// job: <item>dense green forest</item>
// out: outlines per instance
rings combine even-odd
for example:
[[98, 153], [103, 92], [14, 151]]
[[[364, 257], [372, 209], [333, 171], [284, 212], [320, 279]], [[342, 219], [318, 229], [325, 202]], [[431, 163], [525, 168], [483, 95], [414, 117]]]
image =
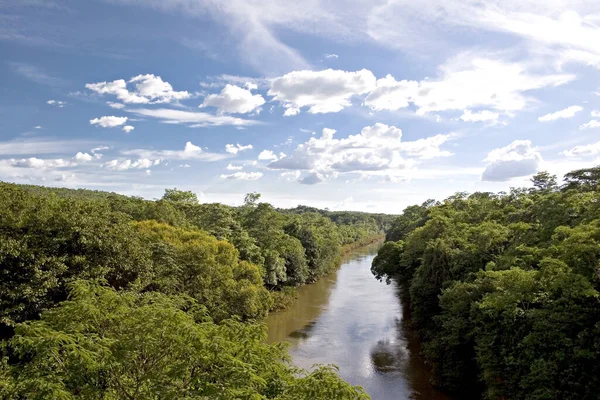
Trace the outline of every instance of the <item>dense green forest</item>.
[[336, 375], [335, 367], [323, 366], [305, 372], [292, 366], [284, 345], [265, 344], [266, 330], [261, 320], [271, 310], [283, 307], [293, 298], [294, 288], [315, 281], [337, 267], [343, 247], [371, 241], [391, 224], [392, 217], [362, 213], [338, 213], [300, 207], [293, 210], [277, 210], [254, 193], [248, 194], [242, 207], [232, 207], [221, 204], [200, 204], [194, 193], [169, 188], [161, 199], [154, 201], [97, 191], [58, 189], [0, 183], [0, 399], [367, 399], [361, 388], [351, 386]]
[[545, 173], [534, 175], [532, 189], [512, 189], [507, 193], [459, 193], [441, 202], [429, 201], [419, 206], [408, 207], [394, 222], [386, 237], [387, 241], [373, 261], [372, 271], [380, 279], [397, 279], [403, 294], [410, 304], [410, 318], [423, 340], [423, 353], [434, 370], [437, 384], [455, 392], [475, 392], [491, 399], [598, 399], [600, 392], [600, 306], [598, 292], [600, 288], [600, 167], [574, 171], [566, 175], [564, 184], [558, 185], [555, 177]]

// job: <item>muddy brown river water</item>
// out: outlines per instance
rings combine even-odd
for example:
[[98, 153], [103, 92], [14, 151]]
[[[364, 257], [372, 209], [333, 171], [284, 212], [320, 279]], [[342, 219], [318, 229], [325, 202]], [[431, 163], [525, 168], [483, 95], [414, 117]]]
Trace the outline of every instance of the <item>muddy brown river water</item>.
[[269, 342], [290, 341], [290, 353], [296, 365], [307, 369], [316, 363], [337, 364], [344, 379], [355, 385], [361, 385], [374, 400], [397, 400], [406, 399], [429, 400], [453, 400], [446, 395], [434, 389], [429, 383], [430, 372], [419, 356], [418, 342], [403, 319], [403, 309], [396, 283], [387, 284], [376, 280], [370, 271], [371, 263], [381, 242], [358, 250], [346, 257], [337, 271], [314, 284], [299, 288], [299, 296], [292, 307], [284, 311], [271, 314], [267, 319]]

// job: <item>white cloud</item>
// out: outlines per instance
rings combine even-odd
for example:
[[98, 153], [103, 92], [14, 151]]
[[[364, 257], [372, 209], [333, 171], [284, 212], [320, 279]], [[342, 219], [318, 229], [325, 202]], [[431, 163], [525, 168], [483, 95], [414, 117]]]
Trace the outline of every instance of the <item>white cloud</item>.
[[243, 114], [257, 111], [265, 102], [264, 98], [259, 94], [253, 95], [250, 89], [256, 89], [256, 84], [250, 84], [249, 88], [245, 89], [235, 85], [227, 84], [219, 94], [211, 94], [206, 97], [200, 107], [204, 107], [211, 106], [217, 108], [220, 113], [238, 113]]
[[91, 155], [87, 153], [77, 152], [77, 153], [74, 158], [75, 158], [76, 161], [83, 162], [91, 161], [93, 159], [92, 155]]
[[270, 82], [269, 78], [259, 77], [260, 78], [245, 76], [240, 76], [225, 74], [207, 77], [206, 80], [199, 83], [202, 88], [218, 88], [223, 87], [227, 84], [230, 84], [238, 86], [243, 86], [250, 90], [255, 90], [259, 88], [264, 89], [268, 89]]
[[592, 110], [591, 113], [590, 112], [592, 118], [596, 118], [600, 117], [600, 110]]
[[278, 159], [277, 155], [275, 155], [273, 151], [269, 150], [263, 150], [258, 156], [258, 160], [276, 160]]
[[406, 80], [396, 81], [394, 77], [388, 74], [387, 76], [376, 81], [376, 86], [365, 99], [364, 104], [374, 110], [380, 111], [383, 110], [397, 110], [408, 107], [410, 102], [418, 95], [419, 83], [415, 81], [408, 81]]
[[538, 121], [543, 122], [554, 121], [552, 120], [572, 118], [577, 113], [584, 109], [580, 106], [574, 105], [558, 111], [551, 113], [546, 114], [538, 118]]
[[226, 152], [232, 154], [236, 154], [240, 152], [252, 149], [253, 147], [251, 144], [247, 145], [240, 145], [239, 143], [235, 145], [233, 144], [226, 144], [225, 149]]
[[43, 128], [41, 127], [43, 126], [37, 125], [39, 126], [34, 126], [33, 128], [38, 130]]
[[183, 150], [155, 150], [137, 149], [122, 151], [121, 154], [126, 155], [134, 155], [142, 158], [153, 159], [164, 159], [187, 160], [220, 161], [229, 157], [230, 155], [204, 152], [201, 148], [188, 141]]
[[152, 160], [143, 158], [133, 162], [129, 159], [120, 161], [116, 159], [107, 162], [103, 164], [105, 168], [116, 171], [122, 171], [130, 169], [147, 169], [152, 166], [156, 164], [156, 160]]
[[[85, 85], [86, 88], [102, 95], [113, 95], [122, 102], [130, 104], [148, 104], [171, 103], [190, 98], [191, 94], [186, 91], [174, 91], [170, 83], [164, 82], [160, 76], [156, 76], [152, 74], [139, 75], [132, 78], [127, 82], [121, 79], [110, 82], [89, 83]], [[134, 90], [130, 92], [127, 88], [127, 83], [133, 83]]]
[[90, 120], [90, 125], [98, 125], [104, 128], [111, 128], [123, 125], [127, 122], [128, 118], [127, 117], [105, 116], [104, 116]]
[[289, 181], [297, 181], [300, 176], [301, 176], [301, 172], [299, 171], [285, 171], [287, 172], [283, 172], [279, 175]]
[[107, 150], [110, 148], [107, 146], [100, 146], [98, 147], [92, 148], [91, 151], [93, 153], [100, 151]]
[[306, 142], [298, 146], [291, 155], [279, 159], [268, 164], [269, 168], [276, 169], [301, 170], [310, 171], [309, 175], [301, 179], [301, 183], [314, 183], [334, 177], [341, 173], [358, 173], [367, 175], [374, 174], [378, 171], [398, 171], [415, 165], [421, 160], [450, 156], [450, 152], [439, 148], [454, 135], [450, 134], [440, 135], [424, 138], [414, 141], [402, 142], [402, 132], [398, 127], [377, 123], [372, 126], [368, 126], [362, 129], [360, 133], [343, 139], [334, 139], [336, 131], [325, 127], [320, 138], [312, 137]]
[[181, 168], [189, 168], [192, 166], [189, 164], [182, 164], [178, 166]]
[[539, 164], [543, 161], [540, 153], [533, 148], [529, 140], [516, 140], [504, 147], [492, 150], [485, 159], [488, 163], [482, 175], [482, 180], [496, 182], [509, 180], [513, 178], [526, 176], [534, 174], [539, 170]]
[[340, 70], [327, 69], [320, 71], [305, 70], [292, 72], [272, 80], [268, 95], [273, 96], [275, 100], [281, 102], [286, 109], [284, 115], [288, 116], [298, 114], [303, 107], [309, 107], [308, 112], [312, 114], [338, 112], [352, 104], [350, 100], [353, 96], [365, 94], [374, 88], [376, 79], [372, 72], [365, 69], [354, 72], [348, 72]]
[[228, 170], [239, 170], [243, 169], [243, 166], [239, 166], [233, 165], [230, 163], [229, 163], [226, 168]]
[[584, 124], [583, 124], [578, 128], [581, 130], [591, 129], [600, 127], [600, 120], [593, 119], [588, 122]]
[[130, 109], [126, 111], [139, 115], [160, 119], [163, 123], [180, 124], [189, 124], [190, 127], [196, 127], [219, 126], [225, 125], [242, 126], [248, 126], [260, 124], [262, 123], [254, 120], [250, 120], [224, 115], [213, 115], [203, 112], [195, 112], [161, 108], [163, 109]]
[[600, 154], [600, 141], [592, 144], [576, 146], [568, 150], [562, 152], [562, 154], [568, 157], [586, 156]]
[[125, 105], [121, 103], [119, 103], [107, 101], [107, 103], [111, 108], [118, 109], [124, 109], [125, 107]]
[[[430, 0], [424, 8], [420, 3], [398, 0], [383, 3], [361, 12], [369, 14], [366, 30], [369, 35], [384, 46], [397, 47], [413, 50], [434, 49], [443, 51], [447, 48], [452, 49], [449, 32], [472, 32], [485, 35], [486, 31], [504, 34], [497, 39], [506, 40], [529, 49], [545, 50], [553, 60], [563, 57], [571, 57], [573, 62], [582, 62], [588, 64], [600, 55], [600, 31], [597, 24], [598, 7], [594, 1], [585, 1], [571, 2], [564, 0], [557, 0], [542, 3], [536, 0], [492, 0], [480, 1], [472, 0], [460, 1]], [[359, 25], [354, 29], [362, 29]]]
[[469, 110], [464, 110], [463, 114], [460, 117], [461, 120], [467, 122], [495, 121], [499, 118], [499, 113], [495, 112], [492, 112], [488, 110], [483, 110], [479, 112], [474, 113]]
[[326, 59], [337, 59], [340, 57], [336, 54], [325, 54], [324, 57]]
[[125, 126], [121, 129], [127, 133], [129, 133], [135, 129], [134, 126], [128, 125]]
[[64, 101], [52, 100], [48, 100], [47, 103], [49, 105], [56, 106], [60, 108], [63, 108], [67, 103]]
[[237, 172], [228, 175], [226, 174], [219, 175], [221, 179], [238, 180], [255, 180], [260, 179], [263, 175], [263, 173], [259, 172]]
[[422, 115], [431, 112], [451, 110], [462, 110], [480, 107], [489, 107], [499, 111], [516, 111], [524, 108], [534, 100], [524, 94], [531, 90], [562, 85], [574, 79], [575, 75], [563, 74], [534, 74], [528, 72], [528, 66], [522, 63], [502, 61], [475, 55], [471, 53], [464, 53], [453, 58], [439, 68], [440, 79], [434, 80], [427, 79], [420, 81], [397, 81], [390, 75], [378, 80], [375, 88], [366, 98], [364, 104], [375, 110], [396, 110], [407, 107], [412, 103], [417, 109], [417, 114]]
[[69, 167], [75, 164], [67, 160], [61, 159], [41, 159], [34, 157], [24, 159], [10, 159], [9, 162], [12, 166], [22, 168], [46, 169], [49, 168], [60, 168]]

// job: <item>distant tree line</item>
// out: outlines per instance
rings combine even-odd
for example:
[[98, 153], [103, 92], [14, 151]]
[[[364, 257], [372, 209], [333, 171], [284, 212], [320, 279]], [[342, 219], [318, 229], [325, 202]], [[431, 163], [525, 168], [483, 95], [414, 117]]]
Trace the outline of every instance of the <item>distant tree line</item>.
[[389, 221], [363, 213], [339, 221], [319, 212], [283, 212], [259, 201], [260, 195], [251, 192], [241, 207], [199, 203], [195, 193], [168, 188], [160, 200], [152, 201], [105, 192], [48, 188], [0, 183], [0, 399], [365, 399], [364, 391], [341, 380], [333, 367], [324, 366], [305, 372], [292, 366], [284, 346], [265, 344], [266, 331], [260, 320], [271, 310], [283, 306], [294, 287], [317, 280], [338, 266], [342, 246], [378, 235]]
[[372, 272], [380, 279], [397, 279], [410, 306], [410, 318], [424, 342], [423, 353], [435, 372], [436, 384], [465, 396], [469, 392], [492, 399], [599, 399], [600, 385], [600, 167], [574, 171], [566, 175], [564, 185], [558, 186], [556, 177], [544, 172], [534, 175], [531, 189], [512, 189], [507, 193], [459, 193], [441, 202], [429, 201], [419, 206], [408, 207], [394, 222], [386, 237], [387, 241], [373, 261]]

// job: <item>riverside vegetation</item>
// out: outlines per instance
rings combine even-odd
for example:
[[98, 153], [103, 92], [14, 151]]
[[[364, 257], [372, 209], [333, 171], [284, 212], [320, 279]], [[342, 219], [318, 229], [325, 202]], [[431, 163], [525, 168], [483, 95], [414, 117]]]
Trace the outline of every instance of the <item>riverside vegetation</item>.
[[332, 212], [304, 207], [281, 211], [259, 201], [259, 194], [248, 194], [242, 207], [231, 207], [221, 204], [200, 204], [193, 193], [169, 188], [160, 200], [154, 201], [97, 191], [58, 189], [0, 183], [0, 399], [368, 399], [363, 390], [339, 379], [334, 366], [318, 366], [308, 372], [292, 366], [284, 344], [267, 345], [265, 328], [261, 321], [270, 310], [283, 307], [293, 295], [294, 287], [315, 281], [337, 267], [343, 247], [380, 235], [391, 224], [390, 216], [351, 212]]
[[555, 177], [545, 173], [536, 174], [531, 189], [512, 189], [507, 193], [459, 193], [441, 202], [429, 201], [419, 206], [408, 207], [394, 222], [386, 237], [387, 241], [373, 261], [372, 272], [380, 279], [397, 279], [410, 306], [410, 317], [423, 342], [423, 353], [437, 377], [435, 383], [464, 397], [468, 394], [491, 399], [598, 399], [600, 395], [600, 306], [598, 292], [600, 288], [600, 167], [574, 171], [566, 175], [564, 184], [559, 187]]

